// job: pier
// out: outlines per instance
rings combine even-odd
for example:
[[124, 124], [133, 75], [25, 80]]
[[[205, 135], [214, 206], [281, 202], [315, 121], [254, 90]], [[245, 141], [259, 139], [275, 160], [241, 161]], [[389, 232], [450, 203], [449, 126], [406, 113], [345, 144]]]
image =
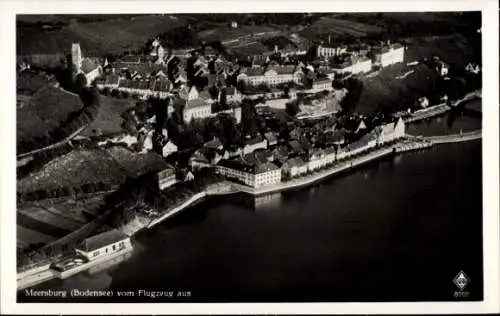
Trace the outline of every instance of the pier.
[[477, 131], [473, 131], [464, 133], [448, 135], [437, 136], [429, 137], [424, 138], [429, 141], [433, 144], [440, 144], [453, 143], [473, 140], [480, 139], [482, 136], [482, 131], [480, 130], [475, 130]]

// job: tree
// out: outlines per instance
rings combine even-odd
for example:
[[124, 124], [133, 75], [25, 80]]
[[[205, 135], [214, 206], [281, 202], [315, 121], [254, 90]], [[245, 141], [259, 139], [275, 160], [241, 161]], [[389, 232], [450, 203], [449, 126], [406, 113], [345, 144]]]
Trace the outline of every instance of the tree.
[[220, 96], [220, 100], [219, 101], [223, 109], [227, 109], [227, 94], [226, 89], [222, 89]]
[[300, 108], [298, 102], [290, 102], [286, 104], [286, 108], [285, 110], [287, 114], [293, 117], [294, 116], [298, 113], [300, 112]]
[[87, 80], [84, 74], [81, 73], [76, 75], [73, 85], [73, 92], [78, 94], [88, 85]]

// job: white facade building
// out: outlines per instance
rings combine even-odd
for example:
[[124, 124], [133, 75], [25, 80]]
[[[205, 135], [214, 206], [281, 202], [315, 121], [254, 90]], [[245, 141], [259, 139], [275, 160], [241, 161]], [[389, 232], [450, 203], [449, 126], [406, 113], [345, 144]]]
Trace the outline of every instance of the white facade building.
[[370, 72], [372, 68], [372, 63], [371, 59], [367, 58], [352, 58], [351, 60], [344, 63], [333, 68], [338, 73], [342, 74], [346, 73], [350, 73], [354, 74]]
[[170, 168], [167, 168], [157, 173], [157, 177], [159, 189], [162, 190], [171, 186], [178, 182], [177, 181], [174, 169]]
[[258, 149], [267, 149], [267, 141], [263, 138], [259, 136], [246, 142], [243, 148], [243, 155], [249, 154], [250, 153]]
[[405, 136], [405, 124], [402, 118], [400, 118], [395, 122], [383, 125], [377, 127], [378, 136], [377, 143], [382, 144], [390, 142], [401, 138]]
[[321, 58], [326, 58], [335, 56], [340, 55], [346, 53], [347, 49], [348, 48], [343, 46], [341, 47], [325, 47], [321, 45], [318, 45], [316, 49], [316, 57]]
[[296, 157], [288, 160], [282, 165], [282, 171], [283, 175], [290, 177], [294, 177], [302, 175], [307, 173], [308, 169], [308, 164], [301, 159], [301, 158]]
[[396, 45], [393, 45], [388, 48], [384, 49], [380, 57], [380, 65], [383, 67], [402, 62], [404, 61], [404, 56], [405, 48], [398, 44], [394, 44]]
[[129, 237], [120, 231], [116, 229], [113, 230], [109, 231], [92, 236], [86, 239], [76, 247], [76, 252], [91, 261], [105, 257], [117, 252], [133, 248]]
[[275, 165], [270, 162], [254, 166], [250, 166], [238, 160], [221, 160], [216, 167], [216, 171], [217, 173], [230, 179], [235, 179], [250, 187], [258, 188], [276, 184], [281, 182], [281, 170]]
[[274, 86], [285, 83], [292, 83], [290, 82], [300, 83], [303, 79], [304, 74], [301, 69], [295, 69], [295, 67], [282, 66], [278, 67], [269, 67], [265, 70], [264, 67], [252, 68], [248, 68], [243, 70], [237, 77], [237, 81], [243, 81], [248, 84], [252, 86], [257, 86], [261, 84], [265, 84], [270, 86]]

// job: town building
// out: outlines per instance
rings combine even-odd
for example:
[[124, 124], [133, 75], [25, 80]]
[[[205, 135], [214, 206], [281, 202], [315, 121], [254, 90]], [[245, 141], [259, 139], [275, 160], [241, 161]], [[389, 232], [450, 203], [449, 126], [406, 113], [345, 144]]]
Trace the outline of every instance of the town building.
[[372, 62], [370, 58], [363, 56], [352, 56], [340, 64], [334, 65], [333, 68], [337, 73], [342, 74], [350, 73], [354, 74], [365, 73], [370, 72], [372, 68]]
[[264, 134], [264, 137], [267, 143], [267, 147], [271, 147], [276, 145], [277, 143], [277, 137], [275, 133], [273, 132], [268, 132]]
[[299, 84], [302, 80], [305, 75], [301, 69], [294, 66], [268, 66], [266, 67], [244, 68], [237, 77], [237, 82], [242, 81], [252, 86], [257, 86], [263, 84], [270, 86], [274, 86], [285, 83], [289, 83], [294, 82]]
[[375, 55], [378, 59], [380, 67], [385, 67], [394, 64], [399, 63], [404, 61], [404, 59], [405, 47], [398, 43], [392, 44], [389, 43], [389, 45], [385, 47], [381, 48], [381, 50], [379, 54], [379, 56]]
[[245, 163], [240, 159], [235, 159], [231, 160], [221, 160], [216, 167], [216, 172], [221, 175], [229, 179], [233, 179], [246, 185], [255, 188], [259, 188], [276, 184], [281, 182], [281, 170], [275, 165], [269, 162], [252, 166]]
[[95, 83], [97, 88], [100, 89], [108, 88], [109, 89], [114, 89], [118, 88], [119, 84], [120, 78], [118, 75], [114, 74], [109, 74], [102, 77], [96, 79]]
[[448, 75], [448, 71], [449, 69], [448, 65], [444, 62], [442, 61], [438, 61], [436, 66], [436, 70], [440, 75], [444, 77]]
[[[347, 145], [347, 148], [346, 157], [348, 157], [360, 154], [369, 150], [373, 148], [377, 145], [377, 137], [376, 133], [368, 133], [362, 137], [357, 141], [354, 142]], [[341, 159], [339, 158], [337, 157], [337, 159]]]
[[315, 57], [318, 58], [327, 58], [340, 55], [346, 53], [348, 47], [344, 46], [332, 47], [324, 46], [320, 44], [315, 47]]
[[156, 173], [156, 177], [158, 182], [159, 189], [162, 190], [171, 186], [177, 183], [176, 175], [175, 174], [175, 170], [169, 167]]
[[101, 63], [97, 58], [83, 57], [82, 51], [79, 43], [73, 43], [71, 49], [71, 61], [75, 76], [82, 73], [85, 77], [88, 85], [89, 85], [98, 77], [102, 74], [103, 70]]
[[289, 159], [281, 166], [283, 176], [288, 177], [294, 177], [302, 175], [307, 173], [308, 171], [308, 164], [298, 157], [294, 157], [294, 158]]
[[312, 150], [310, 155], [309, 158], [308, 165], [308, 169], [309, 171], [313, 171], [321, 168], [325, 166], [326, 164], [326, 156], [324, 151], [320, 149], [315, 149], [317, 150]]
[[379, 126], [375, 129], [378, 135], [377, 144], [382, 144], [390, 142], [399, 139], [403, 138], [405, 135], [405, 123], [401, 117], [394, 122], [393, 122]]
[[479, 65], [475, 63], [471, 62], [470, 62], [466, 65], [465, 70], [468, 72], [475, 74], [479, 74], [481, 70]]
[[132, 245], [129, 236], [117, 229], [107, 231], [84, 239], [81, 243], [76, 246], [76, 252], [91, 261], [105, 257], [113, 254], [120, 251], [128, 250], [132, 250]]
[[151, 97], [156, 97], [162, 99], [166, 99], [171, 95], [170, 90], [171, 92], [172, 85], [170, 81], [166, 79], [150, 79], [142, 80], [120, 79], [117, 87], [113, 87], [119, 91], [137, 95], [144, 99]]
[[178, 147], [170, 140], [163, 146], [162, 151], [162, 156], [165, 157], [166, 157], [178, 151]]
[[245, 144], [243, 148], [243, 155], [253, 152], [254, 150], [261, 149], [267, 149], [267, 141], [259, 135], [255, 137], [246, 141], [245, 140]]
[[312, 89], [317, 91], [328, 90], [333, 90], [332, 81], [331, 79], [327, 78], [323, 79], [321, 79], [314, 81], [312, 85]]
[[[240, 103], [242, 100], [242, 94], [234, 87], [227, 87], [226, 90], [226, 100], [229, 104], [229, 102]], [[219, 97], [220, 98], [220, 94]], [[220, 99], [218, 100], [220, 101]]]
[[189, 161], [189, 165], [192, 169], [193, 170], [198, 170], [203, 168], [207, 168], [211, 166], [210, 162], [200, 150], [196, 150], [190, 158]]

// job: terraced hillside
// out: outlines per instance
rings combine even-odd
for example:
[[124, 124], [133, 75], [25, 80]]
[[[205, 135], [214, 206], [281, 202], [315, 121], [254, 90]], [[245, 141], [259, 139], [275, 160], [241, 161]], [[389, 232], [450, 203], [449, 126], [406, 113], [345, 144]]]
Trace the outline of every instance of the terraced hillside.
[[[90, 183], [102, 183], [107, 184], [106, 188], [115, 188], [124, 183], [127, 177], [136, 177], [145, 173], [165, 169], [167, 165], [161, 156], [154, 153], [142, 154], [132, 152], [125, 148], [117, 146], [106, 149], [84, 150], [76, 150], [55, 159], [46, 164], [41, 170], [17, 181], [17, 190], [20, 194], [38, 191], [51, 191], [63, 188], [71, 188], [67, 191], [77, 192], [78, 188]], [[18, 233], [18, 248], [29, 249], [37, 248], [54, 241], [84, 226], [98, 216], [107, 191], [99, 191], [99, 192], [80, 195], [76, 198], [71, 195], [54, 198], [41, 199], [33, 202], [19, 202], [18, 207], [17, 217]]]

